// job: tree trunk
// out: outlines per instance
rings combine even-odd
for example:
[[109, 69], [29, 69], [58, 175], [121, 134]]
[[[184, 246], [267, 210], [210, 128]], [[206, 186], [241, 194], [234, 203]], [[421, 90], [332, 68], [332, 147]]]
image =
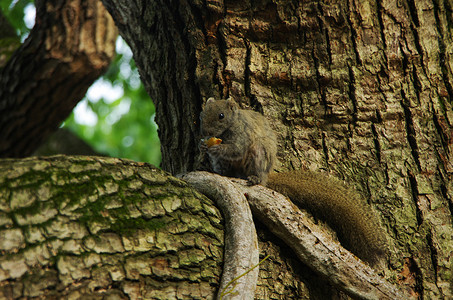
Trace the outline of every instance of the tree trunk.
[[[210, 96], [221, 98], [232, 96], [243, 106], [263, 112], [279, 135], [279, 169], [301, 168], [333, 173], [361, 192], [380, 215], [389, 235], [392, 253], [386, 275], [424, 299], [448, 299], [453, 297], [452, 275], [453, 233], [453, 143], [452, 4], [447, 1], [336, 1], [332, 3], [264, 0], [260, 1], [147, 1], [104, 0], [123, 36], [131, 47], [145, 85], [156, 104], [165, 169], [176, 174], [195, 168], [198, 149], [198, 119], [202, 103]], [[106, 158], [56, 158], [43, 159], [5, 160], [0, 165], [0, 228], [1, 232], [0, 292], [5, 298], [28, 297], [103, 297], [212, 298], [218, 285], [222, 256], [222, 230], [219, 213], [209, 201], [196, 194], [183, 183], [145, 165]], [[65, 51], [46, 38], [48, 31], [43, 30], [39, 39], [26, 42], [2, 71], [0, 82], [0, 156], [20, 156], [32, 151], [37, 143], [74, 104], [73, 95], [81, 95], [83, 89], [71, 86], [78, 82], [87, 83], [88, 74], [66, 77], [67, 64], [60, 65], [40, 51], [45, 50], [59, 58], [67, 58]], [[270, 258], [261, 265], [256, 299], [325, 299], [343, 297], [301, 263], [293, 259], [294, 254], [265, 229], [266, 224], [258, 224], [262, 257], [270, 253]], [[75, 1], [71, 10], [58, 10], [62, 2], [38, 2], [38, 22], [34, 32], [49, 23], [60, 33], [51, 18], [77, 24], [77, 13], [87, 2]], [[70, 69], [87, 70], [86, 60], [70, 59]], [[57, 39], [65, 50], [75, 46], [70, 38]], [[43, 7], [50, 14], [40, 17]], [[40, 55], [32, 58], [27, 51]]]
[[74, 107], [82, 98], [91, 84], [106, 70], [114, 55], [117, 31], [112, 20], [101, 3], [97, 1], [63, 0], [55, 1], [36, 1], [36, 25], [25, 42], [12, 56], [0, 72], [0, 157], [23, 157], [31, 154], [47, 136], [57, 129], [61, 122], [65, 120]]
[[452, 6], [449, 1], [356, 1], [312, 2], [264, 0], [260, 1], [143, 1], [104, 0], [123, 36], [130, 46], [146, 88], [155, 102], [162, 146], [163, 168], [175, 174], [194, 169], [196, 161], [201, 104], [210, 96], [221, 98], [232, 96], [243, 106], [263, 112], [271, 121], [279, 137], [279, 169], [307, 169], [328, 171], [345, 180], [367, 197], [370, 203], [380, 214], [390, 236], [392, 254], [388, 267], [400, 275], [395, 280], [409, 287], [423, 299], [453, 298], [452, 278], [453, 228], [452, 224], [453, 206], [453, 112], [452, 105], [453, 89]]

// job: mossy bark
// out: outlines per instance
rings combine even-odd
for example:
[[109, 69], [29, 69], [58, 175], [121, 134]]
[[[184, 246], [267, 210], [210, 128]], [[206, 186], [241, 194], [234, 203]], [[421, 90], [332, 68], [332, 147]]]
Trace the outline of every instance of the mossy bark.
[[181, 181], [149, 165], [122, 160], [106, 158], [57, 156], [46, 158], [33, 158], [21, 160], [1, 160], [0, 165], [0, 249], [2, 253], [0, 260], [0, 299], [29, 298], [102, 298], [110, 295], [133, 299], [146, 298], [174, 299], [185, 298], [209, 299], [214, 297], [222, 269], [223, 247], [223, 228], [221, 215], [211, 202]]
[[332, 173], [360, 191], [380, 215], [390, 237], [392, 255], [389, 268], [398, 273], [395, 280], [410, 287], [414, 293], [425, 298], [452, 298], [453, 208], [453, 103], [453, 47], [452, 4], [448, 1], [368, 1], [344, 0], [315, 2], [266, 0], [260, 1], [136, 1], [104, 0], [123, 36], [131, 47], [145, 86], [155, 102], [163, 154], [163, 168], [176, 174], [194, 169], [199, 133], [198, 119], [202, 103], [210, 96], [221, 98], [232, 96], [243, 106], [263, 112], [271, 121], [279, 137], [279, 169], [307, 169]]

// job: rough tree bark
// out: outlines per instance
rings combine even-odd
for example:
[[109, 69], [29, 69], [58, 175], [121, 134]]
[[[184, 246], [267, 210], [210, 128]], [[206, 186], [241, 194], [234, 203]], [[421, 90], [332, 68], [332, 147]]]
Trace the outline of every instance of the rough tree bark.
[[110, 158], [56, 156], [47, 158], [9, 159], [0, 161], [0, 174], [8, 174], [0, 177], [0, 273], [0, 299], [38, 298], [45, 299], [176, 299], [189, 298], [208, 299], [214, 296], [222, 268], [223, 248], [223, 228], [220, 214], [210, 200], [196, 192], [180, 180], [170, 177], [162, 171], [145, 164]]
[[392, 242], [392, 254], [389, 267], [399, 273], [398, 281], [411, 286], [422, 298], [452, 298], [453, 208], [453, 118], [452, 103], [453, 89], [452, 4], [448, 1], [370, 1], [342, 0], [313, 2], [264, 0], [260, 1], [142, 1], [104, 0], [123, 36], [131, 47], [143, 81], [157, 107], [157, 117], [162, 145], [163, 167], [175, 174], [193, 169], [197, 152], [198, 134], [198, 117], [203, 100], [210, 96], [221, 97], [232, 96], [243, 105], [261, 111], [270, 119], [279, 135], [279, 169], [302, 168], [327, 171], [343, 179], [367, 196], [371, 205], [380, 212]]
[[[452, 278], [453, 150], [452, 4], [447, 1], [371, 1], [339, 0], [328, 2], [277, 1], [273, 0], [245, 1], [158, 1], [104, 0], [123, 36], [131, 47], [145, 85], [156, 104], [163, 152], [163, 167], [175, 174], [195, 168], [198, 139], [198, 117], [203, 100], [210, 96], [221, 97], [233, 96], [243, 105], [261, 111], [269, 118], [279, 135], [280, 161], [278, 169], [305, 168], [332, 173], [345, 180], [368, 198], [372, 207], [380, 213], [390, 238], [392, 254], [386, 275], [425, 299], [453, 298]], [[146, 296], [155, 288], [160, 293], [176, 293], [162, 283], [172, 284], [195, 297], [214, 290], [218, 282], [219, 250], [206, 250], [205, 238], [221, 241], [220, 232], [204, 233], [204, 225], [193, 230], [202, 232], [203, 239], [182, 238], [182, 249], [164, 246], [156, 252], [166, 256], [163, 260], [140, 261], [153, 244], [147, 237], [160, 229], [147, 226], [155, 222], [151, 216], [154, 211], [171, 212], [187, 194], [171, 194], [174, 186], [185, 185], [174, 179], [161, 179], [165, 187], [156, 194], [147, 189], [157, 180], [147, 176], [147, 167], [101, 159], [79, 160], [70, 158], [71, 166], [56, 158], [54, 162], [44, 160], [6, 161], [1, 164], [7, 166], [0, 179], [3, 185], [1, 211], [2, 249], [7, 255], [1, 257], [2, 283], [0, 290], [7, 296], [21, 296], [31, 292], [28, 287], [47, 293], [52, 291], [102, 297], [109, 293], [124, 297], [133, 295]], [[293, 258], [295, 254], [258, 223], [261, 254], [271, 256], [261, 265], [256, 299], [322, 299], [339, 298], [338, 293], [305, 266]], [[189, 209], [189, 214], [201, 215], [209, 223], [220, 218], [215, 208], [207, 204], [203, 208]], [[199, 256], [212, 258], [210, 276], [200, 277]], [[176, 269], [186, 260], [183, 270], [165, 273], [166, 262], [175, 262]], [[185, 231], [185, 214], [179, 214], [175, 232]], [[69, 217], [78, 207], [86, 217], [76, 222]], [[163, 240], [177, 236], [171, 229], [163, 234]], [[184, 259], [186, 248], [200, 250]], [[122, 231], [120, 227], [140, 229], [136, 232]], [[157, 205], [146, 211], [148, 200]], [[121, 168], [111, 170], [109, 166], [121, 164]], [[43, 268], [35, 257], [43, 257]], [[187, 291], [194, 284], [201, 288]], [[140, 232], [150, 229], [145, 238]], [[110, 175], [102, 176], [105, 167]], [[169, 294], [158, 294], [163, 299]], [[144, 193], [146, 201], [139, 199]]]
[[65, 120], [76, 104], [81, 100], [89, 86], [106, 70], [114, 55], [117, 30], [110, 16], [99, 1], [56, 0], [54, 1], [36, 1], [36, 25], [24, 43], [12, 56], [0, 72], [0, 157], [23, 157], [31, 154], [49, 134], [56, 130], [61, 122]]

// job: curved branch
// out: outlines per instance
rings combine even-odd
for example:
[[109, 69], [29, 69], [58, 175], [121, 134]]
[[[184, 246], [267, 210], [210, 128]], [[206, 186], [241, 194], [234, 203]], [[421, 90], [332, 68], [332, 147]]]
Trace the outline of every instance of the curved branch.
[[[259, 254], [257, 237], [249, 205], [244, 195], [238, 187], [238, 185], [232, 183], [228, 178], [206, 172], [190, 172], [182, 178], [199, 191], [215, 201], [225, 217], [225, 251], [223, 272], [218, 294], [218, 299], [254, 299], [254, 295], [257, 281], [259, 268], [252, 268], [258, 264]], [[247, 272], [243, 277], [239, 277]], [[234, 280], [234, 284], [229, 284]]]
[[187, 175], [191, 178], [200, 177], [211, 186], [206, 189], [214, 188], [218, 185], [225, 185], [229, 183], [241, 196], [246, 195], [254, 215], [267, 225], [270, 231], [283, 240], [288, 246], [292, 248], [301, 261], [320, 274], [341, 290], [354, 297], [362, 299], [410, 299], [409, 296], [381, 277], [371, 268], [356, 257], [327, 235], [302, 212], [286, 197], [274, 191], [259, 185], [249, 187], [244, 180], [236, 179], [230, 180], [218, 175], [205, 172], [193, 172]]

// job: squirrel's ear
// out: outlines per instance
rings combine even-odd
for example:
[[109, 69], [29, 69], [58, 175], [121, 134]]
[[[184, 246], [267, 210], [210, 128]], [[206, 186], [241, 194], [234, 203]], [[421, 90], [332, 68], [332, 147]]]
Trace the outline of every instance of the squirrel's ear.
[[202, 104], [202, 109], [204, 109], [208, 103], [216, 101], [215, 100], [215, 98], [213, 97], [209, 97], [211, 98], [208, 98], [206, 102]]
[[239, 106], [230, 96], [227, 100], [228, 107], [233, 111], [237, 110], [238, 108], [239, 110]]

